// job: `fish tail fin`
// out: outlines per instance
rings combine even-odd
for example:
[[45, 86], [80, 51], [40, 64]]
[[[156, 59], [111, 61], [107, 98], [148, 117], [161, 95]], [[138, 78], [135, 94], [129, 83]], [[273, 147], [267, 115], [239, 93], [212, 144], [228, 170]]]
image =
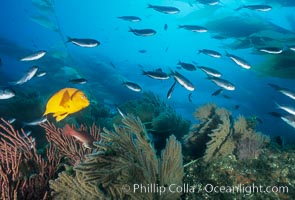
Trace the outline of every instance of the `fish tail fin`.
[[134, 28], [133, 30], [129, 25], [129, 32], [134, 32]]
[[241, 6], [235, 9], [234, 10], [234, 11], [238, 11], [242, 9], [243, 8], [245, 7], [243, 6]]
[[72, 38], [68, 36], [67, 37], [66, 43], [67, 43], [71, 42]]
[[154, 6], [152, 4], [148, 4], [147, 8], [153, 8]]
[[169, 72], [169, 75], [173, 75], [174, 73], [174, 72], [170, 67], [168, 74]]
[[203, 52], [202, 50], [198, 50], [197, 54], [199, 54]]
[[15, 81], [13, 82], [8, 82], [9, 85], [14, 85], [12, 86], [17, 85], [19, 84]]
[[270, 83], [268, 83], [269, 86], [276, 90], [280, 90], [282, 88], [274, 84]]
[[29, 125], [25, 122], [23, 120], [21, 123], [21, 128], [23, 129]]
[[274, 102], [277, 107], [278, 108], [282, 108], [282, 106], [278, 103], [276, 101]]
[[178, 27], [179, 29], [185, 27], [182, 25], [178, 25]]
[[181, 61], [179, 59], [178, 64], [179, 65], [181, 65]]
[[142, 75], [146, 75], [148, 73], [146, 71], [142, 70]]

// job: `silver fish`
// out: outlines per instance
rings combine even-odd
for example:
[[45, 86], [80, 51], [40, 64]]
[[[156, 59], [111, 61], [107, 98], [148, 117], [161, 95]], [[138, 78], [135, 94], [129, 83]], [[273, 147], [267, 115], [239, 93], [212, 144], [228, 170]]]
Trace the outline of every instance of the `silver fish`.
[[15, 93], [12, 89], [8, 88], [2, 88], [4, 89], [0, 89], [0, 100], [7, 99], [9, 99], [15, 96]]
[[165, 14], [176, 14], [180, 12], [180, 10], [179, 9], [175, 7], [165, 6], [161, 6], [148, 4], [148, 8], [151, 8], [159, 12], [161, 12]]
[[30, 122], [23, 122], [23, 126], [33, 126], [40, 125], [42, 123], [46, 122], [47, 120], [46, 116], [32, 121]]
[[242, 68], [249, 69], [251, 68], [251, 66], [248, 62], [241, 58], [232, 54], [230, 54], [227, 52], [226, 51], [226, 56], [228, 57], [238, 65], [242, 67]]
[[161, 80], [166, 80], [170, 78], [170, 76], [166, 73], [164, 72], [160, 69], [153, 71], [146, 71], [142, 70], [142, 75], [145, 75], [151, 78]]
[[117, 106], [116, 105], [116, 109], [120, 115], [124, 118], [126, 118], [126, 114]]
[[289, 45], [289, 49], [292, 51], [295, 51], [295, 45], [291, 45], [290, 47]]
[[86, 84], [88, 81], [84, 78], [79, 78], [77, 79], [70, 79], [69, 82], [75, 84]]
[[101, 44], [100, 43], [100, 42], [94, 39], [84, 39], [72, 38], [68, 37], [68, 41], [66, 42], [70, 42], [78, 46], [83, 47], [90, 48], [95, 47]]
[[234, 84], [233, 84], [230, 82], [224, 79], [219, 78], [215, 77], [209, 77], [208, 79], [212, 81], [217, 85], [222, 88], [226, 89], [227, 90], [235, 90], [235, 88]]
[[294, 128], [295, 128], [295, 116], [294, 115], [291, 115], [287, 116], [281, 116], [280, 118], [289, 125]]
[[195, 71], [196, 69], [196, 67], [192, 64], [179, 61], [178, 64], [179, 65], [183, 68], [189, 71]]
[[170, 99], [173, 93], [175, 86], [177, 82], [176, 79], [168, 91], [167, 95], [167, 99]]
[[129, 89], [136, 92], [141, 92], [142, 90], [142, 89], [138, 84], [131, 82], [124, 82], [123, 84]]
[[207, 49], [203, 49], [198, 51], [199, 54], [202, 53], [209, 56], [216, 58], [221, 58], [221, 54], [219, 52], [212, 50]]
[[140, 22], [141, 20], [142, 19], [136, 16], [119, 16], [121, 17], [116, 17], [118, 18], [126, 21], [135, 22]]
[[265, 48], [260, 48], [258, 49], [259, 51], [271, 54], [279, 54], [283, 52], [284, 51], [280, 48], [274, 47], [263, 47]]
[[217, 5], [221, 2], [218, 0], [195, 0], [198, 2], [204, 5], [209, 5], [212, 6]]
[[33, 78], [36, 74], [39, 68], [36, 66], [32, 66], [34, 67], [31, 67], [27, 73], [19, 80], [15, 82], [14, 82], [11, 84], [17, 85], [21, 85], [25, 83], [26, 82], [27, 82]]
[[278, 107], [279, 108], [283, 110], [284, 110], [290, 114], [294, 115], [295, 117], [295, 108], [286, 106], [283, 106], [279, 104], [276, 102], [275, 103]]
[[26, 136], [29, 137], [31, 135], [32, 131], [30, 130], [26, 130], [28, 131], [25, 131]]
[[15, 122], [16, 120], [16, 118], [11, 118], [6, 121], [11, 124]]
[[179, 25], [179, 28], [185, 29], [193, 32], [203, 33], [208, 31], [208, 29], [204, 27], [195, 25]]
[[129, 32], [131, 32], [135, 35], [137, 36], [141, 36], [145, 37], [148, 36], [152, 36], [156, 34], [156, 31], [152, 29], [132, 29], [130, 26], [129, 28]]
[[236, 9], [235, 10], [237, 11], [244, 8], [252, 10], [264, 12], [269, 11], [273, 8], [272, 7], [268, 5], [244, 5], [240, 7], [239, 7]]
[[286, 96], [287, 96], [292, 99], [295, 100], [295, 92], [292, 91], [286, 88], [281, 87], [274, 84], [269, 83], [268, 85], [270, 86], [277, 91], [285, 95]]
[[171, 71], [172, 75], [179, 84], [185, 88], [190, 91], [194, 91], [195, 90], [195, 86], [185, 77], [176, 71], [174, 73], [172, 70], [172, 73]]
[[36, 76], [38, 77], [42, 77], [46, 75], [47, 73], [45, 71], [41, 71], [37, 73]]
[[20, 59], [20, 61], [30, 61], [37, 60], [43, 57], [46, 53], [46, 51], [42, 50], [35, 52], [27, 56]]
[[218, 71], [214, 69], [202, 66], [198, 66], [199, 70], [200, 69], [208, 75], [211, 76], [216, 77], [220, 77], [221, 75], [222, 74]]

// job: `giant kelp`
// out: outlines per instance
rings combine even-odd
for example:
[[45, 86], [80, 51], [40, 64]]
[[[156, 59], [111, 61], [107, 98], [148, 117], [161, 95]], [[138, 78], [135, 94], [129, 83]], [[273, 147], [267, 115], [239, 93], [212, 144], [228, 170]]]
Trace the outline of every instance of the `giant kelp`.
[[294, 79], [295, 77], [295, 65], [294, 67], [295, 59], [295, 52], [290, 50], [288, 50], [278, 55], [269, 55], [265, 56], [265, 60], [259, 64], [254, 66], [253, 65], [253, 69], [262, 74], [262, 75], [269, 76]]
[[291, 33], [291, 32], [277, 25], [267, 21], [263, 18], [258, 15], [250, 15], [252, 16], [246, 15], [244, 16], [240, 15], [219, 17], [214, 19], [214, 18], [207, 22], [206, 27], [212, 32], [214, 32], [224, 36], [227, 38], [238, 38], [247, 37], [255, 33], [261, 32], [266, 30], [275, 32], [287, 34]]
[[[126, 198], [137, 199], [176, 199], [180, 197], [179, 193], [166, 192], [160, 195], [159, 193], [147, 193], [135, 190], [134, 185], [139, 184], [147, 188], [151, 184], [156, 184], [160, 186], [173, 184], [180, 185], [182, 184], [183, 171], [182, 160], [181, 146], [174, 136], [170, 136], [167, 142], [166, 148], [162, 152], [160, 158], [156, 155], [155, 150], [147, 137], [147, 131], [139, 119], [128, 114], [122, 121], [124, 125], [114, 125], [114, 131], [104, 130], [101, 141], [94, 144], [96, 147], [96, 152], [86, 155], [86, 159], [81, 163], [73, 167], [76, 173], [75, 177], [64, 173], [60, 175], [58, 179], [51, 182], [51, 188], [54, 190], [53, 197], [57, 199], [65, 198], [80, 199], [84, 199], [88, 198], [93, 199], [97, 198], [110, 199], [122, 199]], [[126, 191], [123, 187], [127, 187], [131, 190]]]

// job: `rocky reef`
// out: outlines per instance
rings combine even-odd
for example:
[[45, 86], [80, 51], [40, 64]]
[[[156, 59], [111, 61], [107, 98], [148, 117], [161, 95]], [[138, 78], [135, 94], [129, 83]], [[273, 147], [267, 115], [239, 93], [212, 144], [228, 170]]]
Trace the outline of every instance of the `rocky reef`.
[[[136, 100], [138, 106], [132, 111], [142, 116], [143, 122], [140, 117], [130, 114], [115, 117], [113, 128], [100, 128], [94, 124], [90, 125], [71, 125], [77, 132], [86, 133], [92, 136], [94, 140], [93, 146], [89, 148], [84, 147], [78, 139], [69, 135], [63, 135], [63, 131], [54, 124], [49, 122], [42, 124], [40, 128], [46, 133], [47, 144], [43, 153], [39, 152], [36, 147], [36, 141], [31, 136], [27, 136], [23, 130], [18, 131], [10, 124], [3, 119], [0, 124], [0, 182], [2, 199], [100, 199], [227, 199], [291, 199], [295, 194], [295, 148], [282, 148], [267, 136], [255, 131], [255, 120], [241, 116], [234, 118], [229, 111], [214, 104], [207, 104], [198, 108], [194, 114], [197, 120], [186, 135], [167, 131], [162, 149], [158, 154], [149, 130], [166, 130], [170, 121], [166, 122], [167, 118], [160, 116], [169, 115], [170, 108], [162, 103], [156, 96], [148, 95], [148, 104], [142, 100]], [[172, 118], [178, 119], [179, 123], [174, 124], [173, 129], [181, 131], [180, 124], [185, 122], [172, 111]], [[149, 106], [146, 116], [144, 112], [144, 106]], [[181, 189], [171, 191], [171, 185]], [[166, 119], [161, 122], [157, 125], [156, 119]], [[126, 113], [128, 105], [136, 105], [130, 102], [124, 108]], [[183, 138], [180, 142], [177, 138]], [[265, 191], [269, 185], [268, 192]]]

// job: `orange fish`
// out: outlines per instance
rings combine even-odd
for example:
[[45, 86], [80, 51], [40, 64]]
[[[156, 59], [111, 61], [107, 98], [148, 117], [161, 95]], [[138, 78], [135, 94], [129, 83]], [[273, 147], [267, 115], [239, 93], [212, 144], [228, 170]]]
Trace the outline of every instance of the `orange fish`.
[[63, 132], [61, 132], [65, 135], [68, 135], [73, 137], [75, 138], [82, 143], [84, 147], [89, 148], [93, 148], [94, 146], [93, 147], [94, 138], [89, 134], [84, 132], [80, 132], [76, 131], [67, 124], [63, 129]]
[[86, 107], [90, 104], [89, 101], [83, 92], [75, 88], [64, 88], [53, 95], [48, 101], [46, 106], [46, 110], [44, 114], [45, 115], [52, 113], [53, 113], [53, 115], [56, 119], [56, 121], [59, 121], [65, 118], [70, 114], [75, 113], [81, 110]]

